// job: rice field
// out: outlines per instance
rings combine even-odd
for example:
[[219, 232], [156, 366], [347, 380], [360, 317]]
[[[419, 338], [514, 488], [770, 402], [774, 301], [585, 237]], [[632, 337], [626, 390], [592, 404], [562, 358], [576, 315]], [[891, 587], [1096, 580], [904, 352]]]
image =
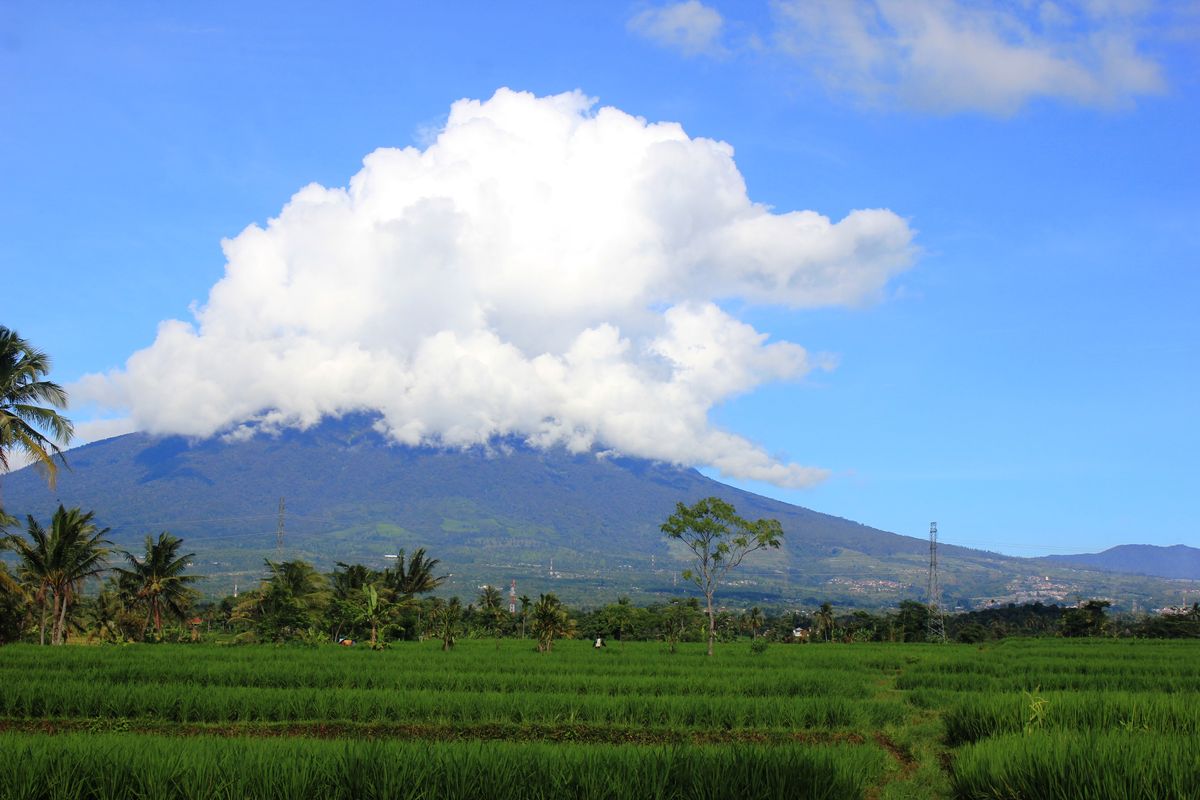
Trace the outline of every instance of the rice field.
[[381, 653], [359, 648], [189, 645], [148, 645], [48, 648], [18, 645], [0, 648], [0, 800], [23, 798], [612, 798], [1107, 798], [1200, 798], [1200, 642], [1012, 640], [993, 645], [776, 645], [754, 654], [747, 643], [723, 645], [710, 660], [700, 644], [671, 655], [658, 643], [629, 643], [595, 652], [587, 642], [561, 642], [553, 653], [538, 654], [527, 641], [467, 641], [447, 654], [434, 643], [401, 644]]

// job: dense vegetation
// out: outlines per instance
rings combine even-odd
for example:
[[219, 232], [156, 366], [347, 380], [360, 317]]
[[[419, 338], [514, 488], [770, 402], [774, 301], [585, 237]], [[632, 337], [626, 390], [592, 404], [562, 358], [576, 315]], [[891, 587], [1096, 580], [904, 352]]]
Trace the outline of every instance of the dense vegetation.
[[162, 645], [54, 648], [18, 645], [0, 649], [0, 754], [10, 766], [0, 776], [0, 798], [231, 797], [654, 797], [995, 798], [1192, 797], [1200, 781], [1197, 643], [1061, 639], [1008, 641], [984, 646], [864, 644], [729, 646], [708, 659], [703, 644], [630, 643], [598, 650], [578, 640], [539, 654], [532, 641], [468, 641], [446, 653], [438, 641], [399, 644], [383, 652], [357, 647]]

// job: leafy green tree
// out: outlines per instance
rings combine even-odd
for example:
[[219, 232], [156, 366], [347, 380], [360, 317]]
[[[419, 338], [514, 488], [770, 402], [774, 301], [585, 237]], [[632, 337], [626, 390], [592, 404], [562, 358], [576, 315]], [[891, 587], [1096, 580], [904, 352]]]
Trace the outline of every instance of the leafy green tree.
[[1104, 634], [1108, 624], [1106, 609], [1112, 605], [1108, 600], [1091, 599], [1086, 601], [1076, 608], [1067, 609], [1061, 619], [1061, 632], [1064, 637], [1100, 636]]
[[44, 379], [50, 370], [50, 360], [45, 353], [35, 348], [9, 328], [0, 325], [0, 472], [7, 471], [11, 454], [20, 454], [30, 459], [44, 471], [50, 486], [54, 485], [58, 466], [56, 459], [65, 464], [61, 449], [69, 443], [73, 435], [73, 424], [55, 410], [67, 406], [67, 395], [60, 385]]
[[266, 639], [279, 640], [308, 637], [310, 631], [318, 626], [329, 601], [330, 595], [327, 579], [306, 562], [299, 560], [280, 562], [264, 561], [269, 571], [257, 590], [246, 593], [235, 608], [233, 616], [235, 620], [253, 622], [259, 635]]
[[969, 623], [959, 629], [957, 635], [958, 642], [972, 644], [986, 641], [989, 637], [988, 629], [978, 623]]
[[689, 633], [700, 629], [701, 612], [697, 598], [673, 599], [662, 611], [662, 636], [667, 641], [670, 654], [676, 652], [678, 641], [689, 639]]
[[198, 576], [185, 574], [189, 561], [195, 553], [178, 554], [183, 540], [164, 531], [159, 534], [157, 541], [146, 535], [144, 556], [140, 559], [128, 552], [123, 553], [130, 564], [130, 569], [116, 568], [116, 572], [127, 579], [135, 589], [135, 598], [146, 607], [146, 618], [142, 632], [152, 624], [157, 638], [161, 639], [164, 613], [178, 620], [184, 620], [188, 608], [195, 599], [195, 594], [189, 586], [199, 580]]
[[93, 512], [82, 512], [79, 508], [65, 509], [61, 504], [53, 516], [48, 532], [31, 516], [27, 518], [27, 539], [13, 533], [5, 538], [6, 545], [16, 551], [20, 560], [18, 573], [41, 608], [40, 642], [45, 645], [47, 616], [51, 625], [51, 644], [61, 644], [65, 641], [69, 609], [86, 579], [97, 575], [105, 569], [109, 541], [103, 538], [109, 529], [97, 529], [93, 522]]
[[1175, 613], [1149, 615], [1139, 623], [1136, 630], [1136, 635], [1153, 638], [1200, 638], [1200, 603], [1195, 603], [1190, 609], [1180, 609]]
[[709, 626], [708, 643], [708, 655], [712, 656], [716, 632], [714, 597], [717, 587], [750, 553], [766, 548], [779, 548], [783, 534], [781, 524], [775, 519], [761, 519], [751, 522], [737, 515], [733, 506], [716, 497], [709, 497], [689, 506], [677, 502], [676, 510], [660, 528], [670, 538], [680, 541], [692, 552], [694, 568], [684, 570], [683, 577], [697, 585], [704, 595]]
[[25, 630], [29, 607], [29, 599], [24, 587], [9, 571], [6, 564], [0, 562], [0, 645], [18, 641]]
[[620, 596], [616, 604], [611, 604], [607, 609], [607, 616], [610, 624], [615, 633], [616, 639], [623, 644], [625, 634], [633, 621], [636, 610], [628, 596]]
[[903, 600], [899, 605], [898, 622], [904, 642], [922, 642], [927, 641], [930, 610], [926, 604], [912, 600]]
[[566, 608], [553, 593], [539, 595], [538, 601], [534, 604], [532, 630], [537, 639], [537, 652], [552, 652], [555, 639], [573, 637], [575, 627]]

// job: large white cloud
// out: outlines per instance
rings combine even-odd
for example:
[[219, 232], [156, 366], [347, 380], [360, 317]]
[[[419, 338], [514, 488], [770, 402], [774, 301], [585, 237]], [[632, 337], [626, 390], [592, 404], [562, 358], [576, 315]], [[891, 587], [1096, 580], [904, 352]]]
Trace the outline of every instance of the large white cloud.
[[777, 213], [750, 200], [728, 144], [689, 136], [675, 123], [652, 123], [595, 103], [578, 92], [543, 98], [502, 89], [487, 101], [462, 100], [453, 105], [445, 128], [428, 148], [380, 149], [370, 154], [347, 188], [304, 187], [265, 228], [253, 225], [223, 244], [228, 266], [193, 322], [164, 321], [153, 345], [132, 355], [122, 370], [86, 377], [73, 389], [77, 399], [128, 412], [140, 429], [200, 436], [250, 430], [240, 425], [311, 425], [326, 415], [377, 409], [388, 432], [399, 442], [467, 446], [514, 434], [542, 447], [599, 448], [679, 463], [713, 465], [726, 475], [802, 487], [822, 478], [823, 470], [779, 462], [745, 439], [713, 428], [707, 418], [714, 405], [769, 381], [796, 378], [814, 366], [802, 346], [769, 339], [721, 308], [724, 299], [802, 307], [869, 302], [912, 258], [912, 232], [904, 221], [886, 209], [855, 211], [837, 223], [812, 211]]

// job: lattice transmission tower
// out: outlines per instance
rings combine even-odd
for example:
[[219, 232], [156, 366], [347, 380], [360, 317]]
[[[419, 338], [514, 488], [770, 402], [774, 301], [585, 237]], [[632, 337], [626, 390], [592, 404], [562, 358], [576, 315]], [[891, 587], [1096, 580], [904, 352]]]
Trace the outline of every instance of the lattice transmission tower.
[[929, 534], [930, 544], [930, 554], [927, 595], [928, 599], [928, 624], [927, 637], [929, 641], [938, 642], [946, 642], [945, 624], [937, 557], [937, 522], [931, 522]]

